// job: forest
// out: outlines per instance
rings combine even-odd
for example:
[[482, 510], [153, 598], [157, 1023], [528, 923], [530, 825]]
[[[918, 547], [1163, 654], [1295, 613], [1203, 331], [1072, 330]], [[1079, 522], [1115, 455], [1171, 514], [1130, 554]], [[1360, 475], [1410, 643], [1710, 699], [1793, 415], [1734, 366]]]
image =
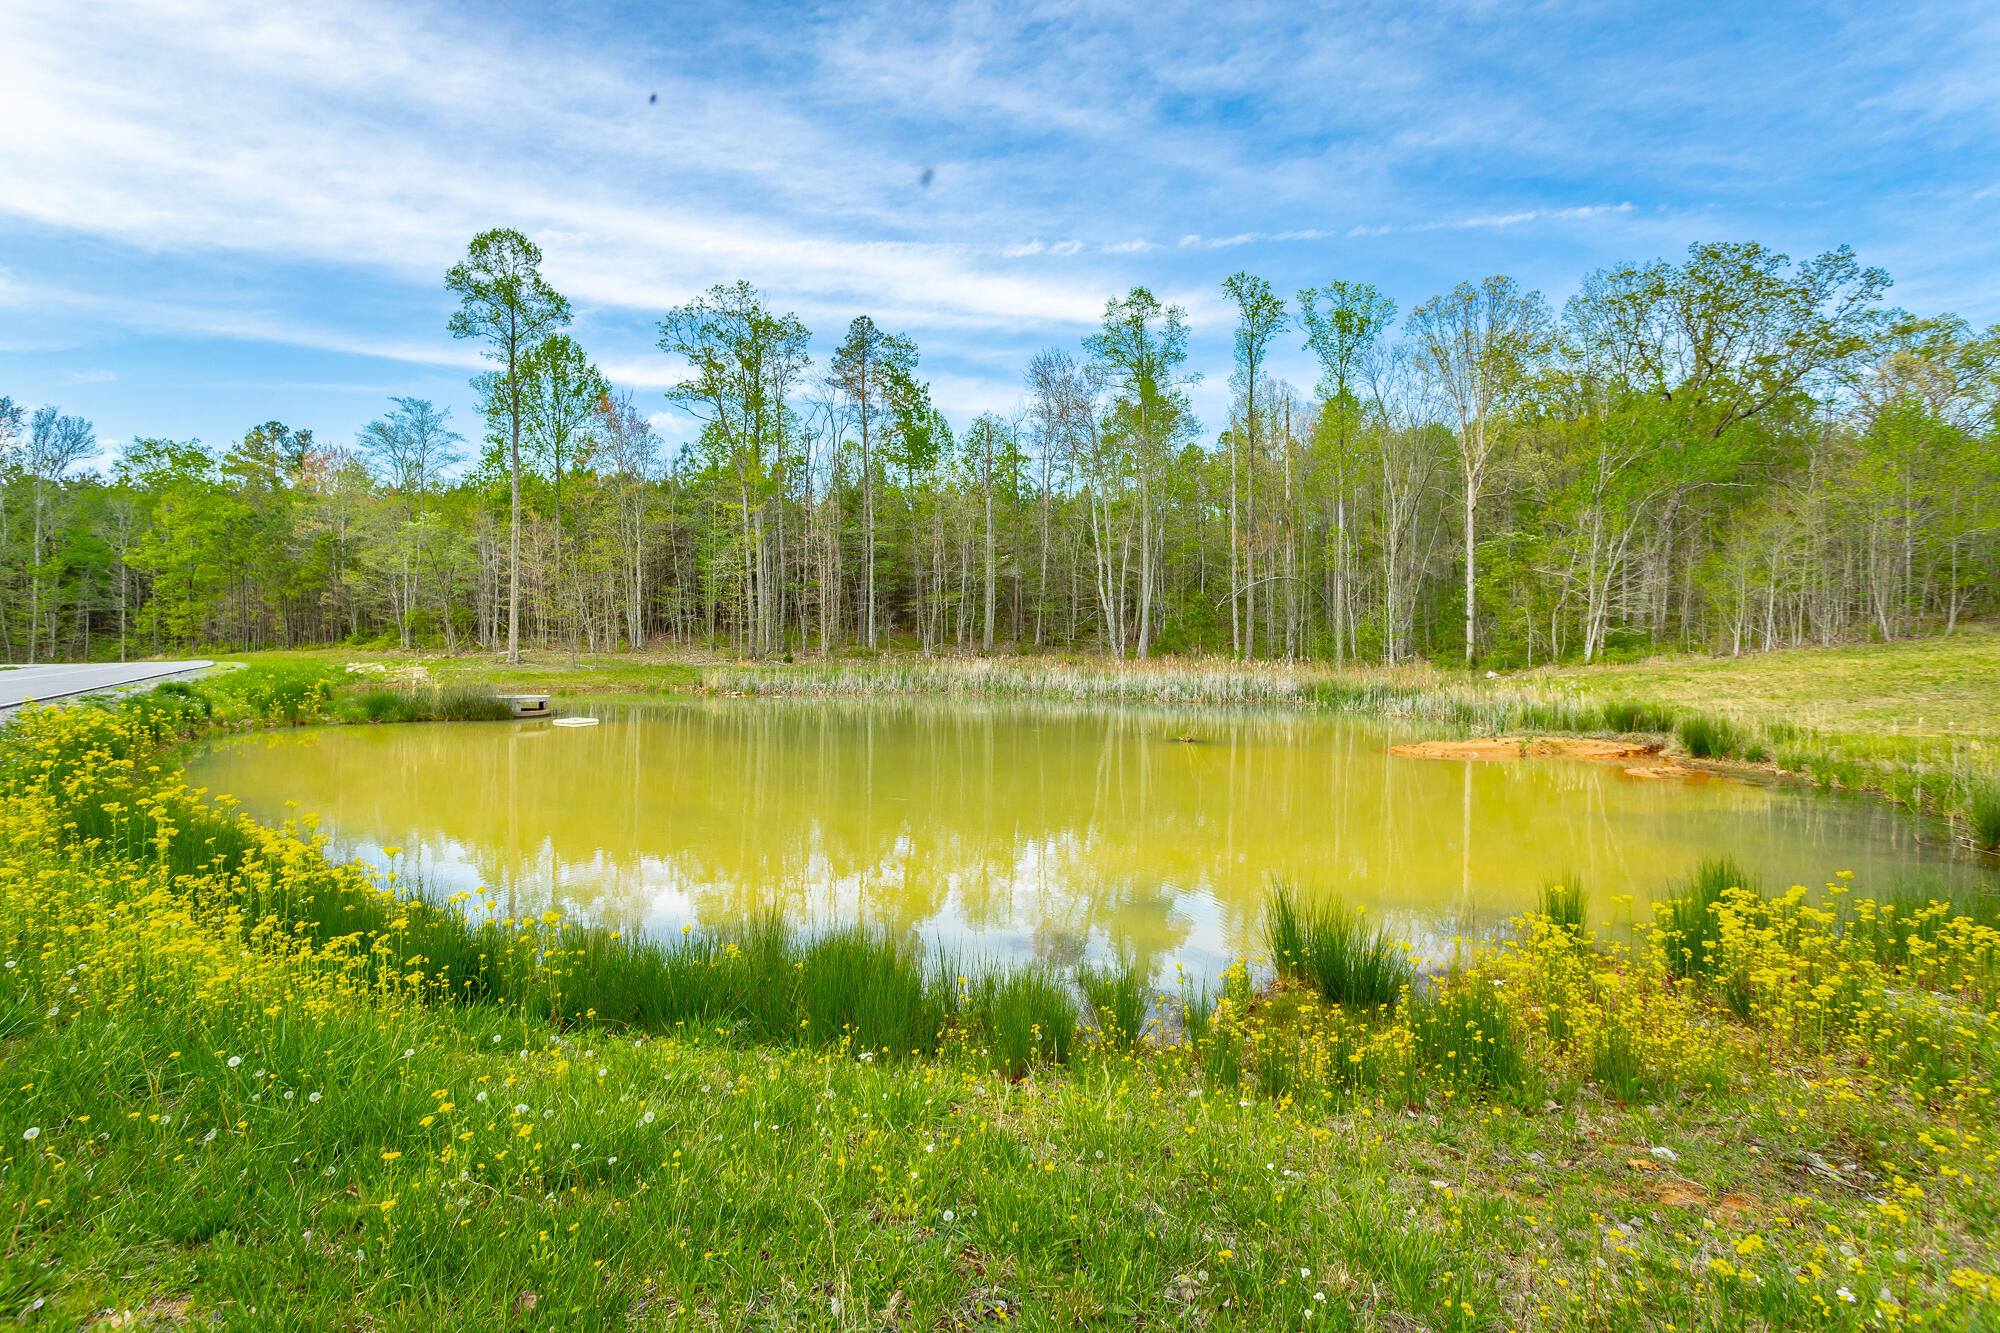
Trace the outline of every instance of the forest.
[[[1101, 328], [1032, 357], [1015, 400], [953, 424], [935, 408], [915, 342], [858, 315], [823, 362], [811, 356], [811, 332], [748, 282], [717, 286], [659, 319], [659, 348], [679, 375], [662, 404], [616, 391], [567, 329], [573, 316], [531, 240], [501, 229], [479, 235], [444, 281], [458, 308], [437, 337], [471, 340], [493, 366], [476, 380], [483, 420], [464, 423], [418, 397], [394, 397], [353, 441], [319, 439], [307, 423], [253, 423], [234, 444], [140, 437], [105, 462], [86, 416], [0, 398], [0, 647], [10, 663], [334, 644], [508, 653], [680, 646], [744, 656], [1058, 651], [1140, 658], [1171, 653], [1389, 663], [1415, 658], [1499, 668], [1938, 634], [1994, 610], [2000, 540], [2000, 330], [1889, 306], [1890, 276], [1842, 248], [1799, 262], [1752, 242], [1695, 244], [1684, 256], [1591, 272], [1560, 307], [1503, 275], [1462, 284], [1405, 312], [1368, 282], [1333, 280], [1287, 299], [1247, 272], [1223, 283], [1235, 317], [1227, 420], [1196, 418], [1187, 312], [1140, 286], [1106, 301]], [[1318, 361], [1316, 384], [1285, 383], [1267, 365], [1288, 338]], [[663, 408], [687, 414], [699, 433], [671, 457], [648, 418]]]

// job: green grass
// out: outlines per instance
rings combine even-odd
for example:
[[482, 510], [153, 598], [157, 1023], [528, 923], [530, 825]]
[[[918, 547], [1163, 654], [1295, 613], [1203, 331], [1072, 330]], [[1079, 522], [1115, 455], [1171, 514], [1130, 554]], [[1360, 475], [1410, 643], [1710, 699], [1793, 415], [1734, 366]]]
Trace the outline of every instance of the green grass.
[[1412, 1025], [1420, 1067], [1455, 1088], [1517, 1094], [1534, 1086], [1533, 1073], [1525, 1056], [1525, 1039], [1500, 1001], [1490, 980], [1452, 977], [1427, 994], [1412, 999]]
[[1540, 913], [1553, 924], [1574, 934], [1580, 934], [1586, 926], [1587, 895], [1577, 874], [1565, 874], [1559, 883], [1544, 887], [1540, 897]]
[[1723, 712], [1755, 725], [1788, 724], [1831, 737], [1879, 737], [2000, 743], [2000, 624], [1968, 625], [1952, 636], [1889, 643], [1797, 648], [1732, 657], [1683, 654], [1659, 655], [1631, 665], [1545, 667], [1509, 678], [1505, 684], [1519, 689], [1537, 684], [1583, 701], [1645, 699], [1698, 711]]
[[1705, 860], [1677, 891], [1658, 905], [1659, 929], [1674, 976], [1699, 980], [1713, 975], [1719, 942], [1717, 908], [1732, 889], [1762, 897], [1761, 883], [1728, 857]]
[[1625, 699], [1606, 701], [1599, 705], [1599, 721], [1603, 729], [1623, 734], [1655, 734], [1671, 732], [1675, 728], [1676, 710], [1673, 704]]
[[[1835, 1288], [1858, 1281], [1842, 1264], [1828, 1276], [1795, 1281], [1833, 1225], [1875, 1289], [1921, 1309], [1981, 1250], [1977, 1238], [1890, 1223], [1855, 1190], [1803, 1182], [1809, 1157], [1884, 1178], [1916, 1120], [1894, 1112], [1843, 1113], [1782, 1084], [1740, 1098], [1623, 1110], [1476, 1098], [1472, 1067], [1463, 1111], [1305, 1121], [1278, 1100], [1206, 1095], [1180, 1065], [1136, 1062], [1021, 1084], [988, 1076], [976, 1063], [879, 1065], [817, 1053], [575, 1035], [489, 1013], [377, 1023], [360, 1015], [292, 1031], [182, 1008], [121, 1025], [75, 1022], [13, 1052], [0, 1109], [10, 1139], [8, 1309], [39, 1302], [48, 1327], [96, 1328], [104, 1310], [228, 1329], [673, 1329], [709, 1311], [720, 1326], [854, 1330], [890, 1327], [1561, 1328], [1579, 1290], [1606, 1307], [1578, 1325], [1631, 1331], [1677, 1326], [1843, 1327]], [[1992, 1197], [1977, 1178], [1929, 1183], [1922, 1218]], [[1716, 1289], [1683, 1274], [1713, 1255], [1757, 1276]], [[1661, 1144], [1677, 1157], [1651, 1177], [1627, 1164]], [[1747, 1257], [1734, 1248], [1749, 1233], [1765, 1242]]]
[[1146, 1031], [1154, 999], [1149, 977], [1128, 962], [1106, 967], [1086, 967], [1079, 970], [1078, 983], [1095, 1016], [1101, 1039], [1116, 1049], [1129, 1050], [1137, 1046]]
[[2000, 850], [2000, 780], [1988, 779], [1974, 783], [1967, 804], [1967, 820], [1973, 841], [1980, 847], [1989, 850]]
[[[352, 877], [176, 797], [150, 807], [174, 833], [87, 802], [31, 828], [7, 805], [0, 1019], [9, 1075], [0, 1085], [0, 1314], [55, 1328], [387, 1329], [1421, 1328], [1443, 1330], [1866, 1327], [1879, 1293], [1948, 1327], [1982, 1328], [1992, 1314], [1990, 1088], [2000, 1069], [1990, 979], [1953, 984], [1950, 1015], [1909, 1004], [1861, 1064], [1784, 1046], [1775, 1033], [1705, 1008], [1687, 1032], [1733, 1062], [1729, 1078], [1686, 1088], [1663, 1076], [1631, 1028], [1609, 1028], [1578, 1074], [1514, 1019], [1507, 998], [1530, 974], [1467, 968], [1412, 996], [1406, 1010], [1319, 1008], [1305, 985], [1260, 991], [1239, 963], [1217, 1001], [1192, 983], [1182, 1001], [1190, 1044], [1079, 1042], [1076, 990], [1056, 972], [964, 969], [860, 929], [804, 935], [767, 918], [736, 932], [662, 941], [552, 928], [516, 949], [523, 926], [447, 927], [412, 901], [344, 892]], [[159, 698], [121, 751], [39, 748], [36, 720], [6, 738], [0, 767], [63, 784], [106, 771], [143, 783], [151, 747], [202, 720]], [[323, 994], [282, 963], [294, 930], [327, 943], [356, 925], [379, 936], [351, 988]], [[1381, 937], [1335, 909], [1302, 910], [1287, 894], [1269, 929], [1300, 956], [1334, 935], [1352, 963]], [[1104, 968], [1084, 987], [1122, 1035], [1144, 1011], [1137, 969]], [[1896, 906], [1881, 946], [1914, 957], [1925, 926]], [[445, 964], [424, 1004], [393, 990], [396, 968]], [[1561, 964], [1587, 967], [1584, 997], [1619, 966], [1612, 955], [1563, 947]], [[1411, 1058], [1384, 1080], [1369, 1053], [1406, 1030]], [[1743, 876], [1711, 866], [1688, 893], [1710, 903]], [[176, 961], [220, 931], [206, 983]], [[1320, 1024], [1333, 1030], [1330, 1064], [1308, 1061]], [[151, 934], [156, 916], [182, 907], [189, 920]]]
[[1374, 1009], [1393, 1008], [1411, 981], [1413, 969], [1407, 948], [1383, 927], [1370, 928], [1361, 913], [1333, 900], [1304, 905], [1287, 885], [1275, 884], [1265, 899], [1265, 935], [1273, 966], [1281, 978], [1307, 985], [1330, 1003]]
[[1733, 757], [1739, 753], [1743, 745], [1739, 729], [1726, 718], [1705, 714], [1691, 714], [1680, 719], [1677, 728], [1679, 739], [1690, 755], [1698, 759], [1717, 759]]

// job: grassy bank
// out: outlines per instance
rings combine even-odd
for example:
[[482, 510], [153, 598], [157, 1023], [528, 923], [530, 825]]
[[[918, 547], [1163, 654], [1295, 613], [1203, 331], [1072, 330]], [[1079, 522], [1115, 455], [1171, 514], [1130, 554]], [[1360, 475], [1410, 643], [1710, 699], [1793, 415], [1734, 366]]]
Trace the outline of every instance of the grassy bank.
[[427, 1328], [1341, 1327], [1345, 1328], [1988, 1327], [1999, 1314], [1992, 1088], [2000, 1067], [2000, 931], [1948, 904], [1876, 902], [1861, 885], [1768, 893], [1717, 867], [1664, 906], [1656, 929], [1622, 950], [1591, 939], [1561, 894], [1509, 942], [1463, 956], [1426, 986], [1391, 942], [1306, 888], [1271, 902], [1272, 968], [1246, 958], [1215, 992], [1116, 973], [972, 975], [863, 934], [801, 939], [775, 927], [656, 943], [594, 934], [550, 918], [478, 926], [323, 859], [310, 844], [207, 808], [181, 788], [163, 747], [214, 721], [172, 691], [119, 709], [33, 711], [0, 736], [0, 1025], [10, 1074], [0, 1092], [0, 1310], [64, 1327]]

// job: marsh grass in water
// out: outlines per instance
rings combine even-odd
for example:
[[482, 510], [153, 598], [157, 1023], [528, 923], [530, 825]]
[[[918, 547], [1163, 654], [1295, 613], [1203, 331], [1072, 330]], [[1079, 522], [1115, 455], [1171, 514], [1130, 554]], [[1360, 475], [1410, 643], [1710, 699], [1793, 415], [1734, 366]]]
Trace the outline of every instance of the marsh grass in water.
[[503, 721], [513, 718], [510, 703], [477, 686], [449, 685], [398, 689], [380, 686], [368, 687], [336, 700], [333, 711], [337, 719], [378, 723], [397, 723], [427, 721]]
[[1330, 1003], [1370, 1008], [1392, 1008], [1412, 981], [1413, 968], [1407, 947], [1384, 927], [1371, 927], [1360, 912], [1334, 900], [1303, 904], [1294, 890], [1284, 883], [1274, 883], [1265, 898], [1265, 935], [1274, 969], [1282, 978], [1309, 986]]
[[1540, 914], [1554, 925], [1574, 933], [1581, 933], [1586, 925], [1587, 897], [1579, 875], [1568, 872], [1559, 882], [1545, 887], [1540, 894]]
[[1078, 983], [1095, 1017], [1101, 1038], [1115, 1049], [1128, 1050], [1135, 1048], [1146, 1032], [1155, 997], [1147, 974], [1142, 973], [1136, 965], [1128, 961], [1100, 967], [1086, 966], [1078, 970]]
[[1989, 850], [2000, 850], [2000, 779], [1988, 778], [1971, 782], [1966, 805], [1967, 821], [1972, 839], [1978, 847]]
[[1704, 978], [1713, 972], [1720, 938], [1721, 922], [1719, 910], [1732, 890], [1740, 891], [1753, 899], [1761, 899], [1760, 883], [1730, 858], [1705, 860], [1681, 887], [1658, 906], [1659, 934], [1672, 974], [1683, 978]]

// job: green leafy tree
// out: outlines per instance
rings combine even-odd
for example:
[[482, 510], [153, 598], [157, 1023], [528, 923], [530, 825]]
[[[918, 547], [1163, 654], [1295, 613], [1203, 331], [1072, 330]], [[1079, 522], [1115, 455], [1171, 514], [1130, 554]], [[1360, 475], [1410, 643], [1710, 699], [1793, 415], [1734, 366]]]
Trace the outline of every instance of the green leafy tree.
[[48, 561], [46, 538], [53, 518], [49, 511], [50, 487], [97, 448], [93, 424], [81, 417], [62, 414], [57, 406], [47, 404], [32, 415], [24, 456], [25, 467], [32, 479], [33, 532], [30, 559], [31, 597], [29, 618], [28, 661], [35, 664], [42, 631], [42, 594], [45, 580], [57, 572]]
[[394, 581], [398, 631], [402, 647], [412, 646], [412, 618], [423, 600], [421, 576], [432, 541], [427, 529], [429, 497], [443, 484], [445, 470], [460, 460], [463, 437], [449, 426], [450, 409], [438, 410], [429, 400], [398, 396], [388, 414], [369, 423], [358, 435], [357, 446], [376, 472], [402, 500], [404, 508]]
[[667, 398], [703, 421], [702, 441], [735, 482], [739, 533], [739, 573], [746, 625], [760, 651], [781, 634], [782, 598], [773, 569], [764, 509], [779, 482], [793, 417], [786, 400], [808, 364], [809, 333], [795, 315], [772, 313], [749, 282], [713, 286], [705, 295], [672, 311], [660, 325], [660, 348], [687, 363], [689, 375], [668, 389]]
[[893, 402], [901, 387], [913, 381], [917, 353], [909, 339], [885, 333], [866, 315], [856, 317], [832, 359], [830, 379], [853, 407], [859, 432], [864, 554], [865, 640], [871, 650], [878, 646], [877, 541], [875, 443], [885, 415], [894, 410]]
[[1331, 512], [1328, 519], [1331, 629], [1336, 659], [1358, 650], [1358, 618], [1353, 614], [1355, 546], [1351, 518], [1360, 463], [1358, 451], [1364, 404], [1358, 390], [1363, 365], [1395, 322], [1397, 304], [1368, 283], [1334, 280], [1319, 288], [1299, 291], [1300, 320], [1307, 333], [1306, 347], [1320, 362], [1318, 440], [1322, 445], [1331, 494]]
[[486, 344], [488, 357], [504, 367], [510, 501], [507, 661], [519, 662], [521, 490], [520, 448], [524, 419], [519, 361], [548, 335], [571, 322], [569, 303], [541, 276], [542, 251], [519, 232], [510, 229], [491, 229], [473, 238], [466, 257], [447, 271], [446, 288], [460, 297], [461, 305], [447, 324], [453, 338], [478, 338]]
[[1113, 410], [1125, 419], [1137, 476], [1140, 514], [1140, 579], [1136, 656], [1147, 658], [1152, 637], [1158, 539], [1152, 504], [1154, 480], [1178, 439], [1194, 431], [1194, 421], [1184, 388], [1199, 377], [1185, 372], [1188, 332], [1184, 308], [1162, 305], [1146, 287], [1135, 287], [1124, 297], [1107, 302], [1100, 331], [1084, 339], [1094, 373], [1113, 391]]
[[1448, 294], [1432, 298], [1412, 312], [1408, 324], [1426, 372], [1455, 417], [1460, 450], [1464, 546], [1464, 662], [1470, 667], [1477, 651], [1477, 512], [1497, 444], [1494, 418], [1525, 390], [1553, 342], [1553, 320], [1539, 292], [1521, 290], [1511, 277], [1496, 275], [1479, 284], [1461, 283]]
[[[1224, 292], [1237, 304], [1238, 320], [1233, 339], [1235, 366], [1232, 382], [1244, 399], [1243, 430], [1247, 451], [1239, 468], [1235, 429], [1230, 432], [1230, 522], [1231, 534], [1230, 585], [1232, 637], [1242, 658], [1254, 656], [1257, 573], [1254, 542], [1245, 543], [1242, 535], [1246, 527], [1254, 533], [1257, 526], [1255, 467], [1259, 455], [1257, 394], [1270, 344], [1286, 323], [1285, 305], [1265, 280], [1240, 271], [1224, 281]], [[1238, 510], [1239, 472], [1242, 480], [1243, 513]]]

